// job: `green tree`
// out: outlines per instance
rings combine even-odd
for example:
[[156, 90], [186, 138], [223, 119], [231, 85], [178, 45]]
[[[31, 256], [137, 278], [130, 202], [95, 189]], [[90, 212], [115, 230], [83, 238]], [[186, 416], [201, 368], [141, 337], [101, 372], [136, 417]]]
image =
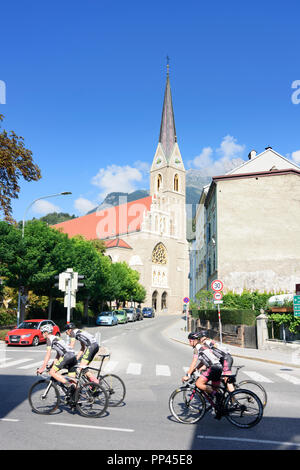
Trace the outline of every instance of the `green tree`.
[[[4, 214], [4, 219], [9, 222], [13, 222], [12, 215], [11, 199], [17, 199], [20, 191], [19, 180], [21, 176], [27, 181], [38, 181], [41, 177], [41, 173], [39, 168], [33, 161], [32, 156], [32, 152], [24, 147], [24, 138], [16, 135], [14, 131], [8, 132], [4, 130], [0, 134], [0, 209]], [[0, 122], [3, 121], [4, 116], [0, 114]]]

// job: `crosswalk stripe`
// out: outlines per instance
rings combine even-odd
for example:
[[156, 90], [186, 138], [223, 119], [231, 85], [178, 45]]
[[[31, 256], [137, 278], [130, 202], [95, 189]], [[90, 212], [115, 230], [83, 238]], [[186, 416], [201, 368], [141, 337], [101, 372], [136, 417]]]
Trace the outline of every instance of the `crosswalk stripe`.
[[29, 358], [24, 358], [22, 359], [10, 362], [5, 363], [0, 365], [0, 368], [6, 368], [20, 364], [26, 362], [31, 361], [31, 359]]
[[251, 379], [258, 382], [273, 383], [273, 381], [258, 373], [254, 371], [244, 371], [243, 369], [243, 373], [247, 375]]
[[118, 364], [118, 362], [116, 361], [109, 361], [104, 367], [103, 369], [105, 373], [110, 373], [115, 369]]
[[4, 362], [12, 359], [7, 357], [2, 357], [1, 359], [0, 357], [0, 362]]
[[18, 367], [18, 369], [28, 369], [33, 368], [37, 366], [41, 366], [42, 365], [42, 361], [38, 361], [40, 362], [36, 362], [28, 364], [24, 366]]
[[156, 365], [156, 375], [159, 376], [159, 375], [164, 376], [171, 376], [171, 372], [169, 366], [165, 365]]
[[127, 368], [126, 374], [140, 375], [141, 373], [142, 365], [138, 363], [130, 363]]
[[296, 385], [299, 385], [300, 383], [300, 379], [289, 375], [290, 374], [278, 373], [276, 375], [281, 378], [290, 382]]

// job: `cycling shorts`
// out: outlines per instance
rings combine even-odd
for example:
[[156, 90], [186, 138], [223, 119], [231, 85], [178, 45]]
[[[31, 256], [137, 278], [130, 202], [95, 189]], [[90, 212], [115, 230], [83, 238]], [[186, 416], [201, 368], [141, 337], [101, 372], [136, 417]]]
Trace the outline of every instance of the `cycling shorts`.
[[221, 364], [214, 364], [206, 370], [201, 373], [202, 377], [206, 378], [205, 379], [205, 382], [210, 381], [212, 381], [212, 383], [219, 383], [222, 373], [223, 369]]
[[63, 369], [67, 369], [69, 373], [68, 375], [75, 375], [76, 371], [75, 367], [77, 364], [77, 359], [74, 353], [66, 353], [65, 355], [60, 357], [55, 363], [53, 366], [54, 371], [57, 372]]
[[91, 362], [97, 353], [99, 349], [99, 347], [98, 343], [93, 343], [87, 347], [81, 359], [82, 359], [88, 362], [88, 363]]

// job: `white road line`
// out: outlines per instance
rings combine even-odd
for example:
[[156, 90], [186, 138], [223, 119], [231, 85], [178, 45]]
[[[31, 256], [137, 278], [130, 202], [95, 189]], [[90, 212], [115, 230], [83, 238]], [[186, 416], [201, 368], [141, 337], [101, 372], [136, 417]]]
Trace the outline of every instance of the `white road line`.
[[245, 374], [251, 378], [249, 379], [251, 379], [258, 382], [273, 383], [273, 381], [258, 373], [254, 371], [243, 371], [243, 374]]
[[0, 421], [13, 422], [18, 422], [21, 420], [17, 419], [11, 419], [7, 418], [3, 418], [1, 419], [0, 420]]
[[277, 373], [276, 375], [281, 378], [296, 385], [299, 385], [300, 383], [300, 379], [289, 375], [290, 374], [281, 373]]
[[6, 368], [20, 364], [26, 362], [33, 360], [29, 358], [24, 358], [22, 359], [21, 359], [14, 361], [3, 364], [0, 365], [0, 368]]
[[276, 445], [293, 446], [300, 447], [300, 443], [288, 442], [280, 441], [264, 440], [241, 438], [226, 437], [214, 436], [210, 436], [198, 435], [197, 438], [200, 439], [224, 440], [231, 441], [248, 442], [262, 444], [272, 444]]
[[28, 369], [33, 368], [37, 366], [41, 366], [43, 362], [42, 359], [41, 361], [32, 363], [29, 364], [24, 366], [18, 367], [18, 369]]
[[142, 365], [138, 363], [130, 363], [127, 368], [126, 374], [140, 375], [141, 373]]
[[103, 369], [105, 373], [109, 373], [113, 371], [116, 367], [118, 364], [118, 362], [116, 361], [109, 361], [108, 363], [103, 366]]
[[71, 424], [52, 422], [50, 422], [46, 424], [48, 424], [52, 425], [63, 426], [79, 428], [94, 429], [98, 429], [106, 431], [111, 431], [130, 432], [134, 432], [134, 429], [119, 428], [105, 427], [98, 426], [86, 425]]
[[171, 372], [169, 366], [165, 365], [156, 365], [156, 375], [159, 376], [171, 376]]
[[1, 359], [0, 357], [0, 362], [4, 362], [12, 359], [7, 357], [2, 357]]

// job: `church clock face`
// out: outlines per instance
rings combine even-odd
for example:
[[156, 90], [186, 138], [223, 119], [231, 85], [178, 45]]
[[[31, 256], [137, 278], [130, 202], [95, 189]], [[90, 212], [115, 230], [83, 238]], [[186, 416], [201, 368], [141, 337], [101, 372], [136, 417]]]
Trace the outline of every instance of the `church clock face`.
[[159, 156], [156, 160], [156, 166], [159, 166], [160, 165], [162, 160], [161, 159]]

